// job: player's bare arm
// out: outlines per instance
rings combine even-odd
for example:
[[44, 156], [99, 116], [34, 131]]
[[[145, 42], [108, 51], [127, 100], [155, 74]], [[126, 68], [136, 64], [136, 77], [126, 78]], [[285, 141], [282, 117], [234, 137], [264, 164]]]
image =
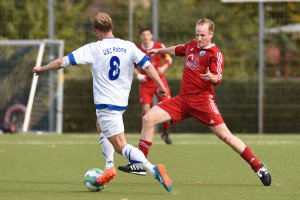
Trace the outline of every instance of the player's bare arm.
[[45, 71], [52, 70], [58, 70], [62, 68], [63, 58], [58, 58], [54, 60], [48, 64], [44, 66], [36, 66], [33, 68], [33, 72], [37, 74], [35, 75], [38, 75]]
[[175, 50], [176, 46], [173, 46], [166, 48], [152, 49], [148, 51], [147, 52], [147, 53], [152, 54], [168, 54], [175, 55]]
[[166, 96], [167, 92], [167, 91], [162, 81], [157, 72], [157, 71], [151, 63], [150, 65], [149, 65], [144, 69], [148, 76], [155, 82], [158, 87], [157, 94], [160, 96]]

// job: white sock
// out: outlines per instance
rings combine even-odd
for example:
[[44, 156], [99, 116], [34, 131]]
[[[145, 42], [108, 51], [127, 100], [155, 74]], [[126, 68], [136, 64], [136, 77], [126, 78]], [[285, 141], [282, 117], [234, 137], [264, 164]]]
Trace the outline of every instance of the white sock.
[[154, 176], [155, 176], [154, 165], [149, 162], [144, 155], [143, 152], [129, 144], [127, 144], [122, 150], [122, 154], [127, 160], [128, 158], [129, 163], [133, 164], [140, 168], [147, 170], [148, 172]]
[[110, 168], [114, 166], [114, 153], [115, 151], [113, 146], [103, 133], [101, 131], [100, 136], [100, 144], [102, 151], [102, 153], [106, 161], [105, 168], [105, 170]]

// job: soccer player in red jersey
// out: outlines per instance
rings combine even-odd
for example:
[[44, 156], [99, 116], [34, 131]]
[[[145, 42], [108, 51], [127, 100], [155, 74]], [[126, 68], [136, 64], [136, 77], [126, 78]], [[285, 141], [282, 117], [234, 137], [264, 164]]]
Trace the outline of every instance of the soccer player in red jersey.
[[168, 100], [164, 101], [153, 107], [144, 115], [141, 136], [141, 140], [148, 144], [139, 148], [147, 155], [152, 143], [155, 125], [160, 123], [169, 121], [175, 124], [187, 118], [192, 117], [210, 128], [215, 135], [227, 144], [243, 158], [251, 167], [258, 176], [263, 184], [267, 186], [271, 185], [271, 177], [264, 163], [259, 160], [245, 144], [245, 143], [231, 133], [224, 122], [215, 102], [214, 86], [221, 84], [224, 65], [224, 56], [215, 44], [210, 41], [213, 38], [215, 25], [211, 20], [205, 18], [200, 20], [196, 23], [195, 32], [195, 39], [183, 45], [173, 46], [167, 48], [153, 49], [147, 53], [160, 54], [171, 54], [185, 58], [185, 63], [182, 78], [182, 83], [179, 95]]
[[[142, 116], [149, 111], [152, 104], [153, 104], [153, 99], [155, 95], [159, 102], [166, 100], [171, 98], [170, 90], [164, 73], [166, 69], [172, 65], [172, 58], [167, 54], [163, 54], [149, 55], [149, 60], [156, 69], [166, 88], [168, 92], [166, 96], [160, 97], [156, 95], [157, 88], [158, 88], [154, 81], [150, 79], [146, 73], [142, 70], [140, 70], [136, 67], [134, 72], [136, 76], [140, 83], [139, 86], [140, 103], [142, 106]], [[150, 49], [165, 48], [164, 44], [153, 40], [153, 36], [152, 32], [150, 28], [144, 28], [140, 30], [141, 44], [137, 45], [140, 50], [147, 54], [147, 51], [152, 50]], [[161, 137], [166, 144], [172, 144], [168, 131], [170, 127], [170, 123], [166, 121], [163, 125], [163, 131]]]

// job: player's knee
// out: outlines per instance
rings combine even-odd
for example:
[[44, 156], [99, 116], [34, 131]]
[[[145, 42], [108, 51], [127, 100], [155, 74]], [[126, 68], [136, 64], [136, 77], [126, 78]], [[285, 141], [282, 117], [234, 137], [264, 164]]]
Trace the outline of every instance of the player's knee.
[[142, 119], [143, 124], [150, 125], [154, 124], [154, 120], [152, 119], [151, 115], [147, 114], [145, 114]]

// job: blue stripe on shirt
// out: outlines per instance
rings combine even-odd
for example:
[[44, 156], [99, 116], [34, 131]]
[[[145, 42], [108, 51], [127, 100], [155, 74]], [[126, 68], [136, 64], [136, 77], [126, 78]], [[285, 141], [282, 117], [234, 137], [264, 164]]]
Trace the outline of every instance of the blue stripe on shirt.
[[137, 64], [141, 67], [145, 64], [145, 62], [149, 60], [149, 57], [146, 55], [145, 55], [142, 60]]
[[76, 61], [73, 54], [74, 53], [70, 53], [69, 52], [68, 57], [72, 65], [77, 65]]
[[127, 108], [127, 106], [119, 106], [108, 104], [95, 104], [96, 109], [100, 110], [103, 109], [107, 108], [111, 110], [122, 111], [126, 110]]

